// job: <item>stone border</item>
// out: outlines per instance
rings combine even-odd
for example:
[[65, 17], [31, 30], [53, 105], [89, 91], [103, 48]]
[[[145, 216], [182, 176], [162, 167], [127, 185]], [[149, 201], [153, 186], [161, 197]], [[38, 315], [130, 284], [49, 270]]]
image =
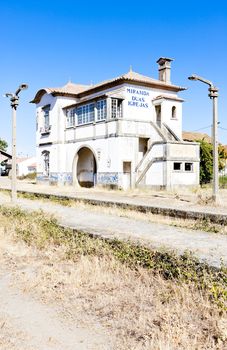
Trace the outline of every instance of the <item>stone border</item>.
[[[91, 199], [80, 197], [74, 197], [63, 195], [59, 195], [47, 193], [29, 191], [19, 190], [16, 192], [23, 194], [29, 194], [33, 195], [38, 198], [45, 198], [49, 199], [52, 198], [61, 200], [71, 200], [77, 202], [81, 202], [92, 205], [97, 206], [103, 206], [130, 210], [145, 213], [150, 213], [165, 216], [177, 218], [193, 220], [208, 221], [215, 224], [223, 225], [227, 225], [227, 215], [218, 214], [214, 213], [207, 212], [186, 210], [164, 207], [140, 205], [128, 203], [126, 203], [119, 201], [112, 201], [96, 199]], [[5, 191], [10, 191], [9, 189]]]

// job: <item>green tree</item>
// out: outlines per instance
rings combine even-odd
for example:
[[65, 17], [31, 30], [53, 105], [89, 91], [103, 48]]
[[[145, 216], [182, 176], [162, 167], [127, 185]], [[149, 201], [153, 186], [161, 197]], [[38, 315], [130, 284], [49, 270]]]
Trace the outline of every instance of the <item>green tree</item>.
[[223, 145], [219, 145], [219, 170], [223, 170], [225, 168], [227, 157], [227, 153], [226, 149]]
[[7, 149], [8, 145], [6, 141], [0, 138], [0, 150], [6, 151]]
[[213, 162], [212, 149], [212, 145], [207, 142], [203, 139], [198, 141], [196, 141], [200, 143], [200, 184], [203, 184], [208, 183], [211, 181], [212, 177]]
[[[204, 139], [196, 141], [200, 143], [200, 184], [204, 184], [208, 183], [212, 180], [213, 174], [213, 148], [212, 144], [208, 143]], [[219, 170], [223, 169], [225, 165], [225, 160], [227, 156], [226, 152], [223, 146], [219, 145], [218, 151], [219, 155]]]

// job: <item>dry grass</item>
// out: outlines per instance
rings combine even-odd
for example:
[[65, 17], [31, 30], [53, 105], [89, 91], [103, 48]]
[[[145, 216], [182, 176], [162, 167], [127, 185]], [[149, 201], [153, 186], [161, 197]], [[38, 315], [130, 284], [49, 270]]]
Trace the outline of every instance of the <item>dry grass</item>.
[[[19, 331], [13, 327], [10, 321], [7, 316], [6, 314], [4, 317], [0, 317], [0, 349], [5, 350], [3, 349], [18, 350], [25, 350], [25, 346], [24, 342], [26, 342], [26, 338], [28, 338], [27, 334], [23, 332]], [[17, 340], [15, 340], [19, 338], [24, 340], [25, 341], [20, 344], [18, 344]], [[26, 344], [26, 350], [35, 350], [34, 348], [29, 346], [29, 349]]]
[[94, 315], [111, 331], [116, 343], [116, 349], [219, 349], [224, 349], [225, 329], [227, 320], [225, 316], [220, 317], [219, 312], [205, 297], [188, 286], [179, 286], [175, 283], [165, 281], [159, 276], [155, 277], [147, 271], [140, 269], [136, 272], [112, 260], [102, 258], [81, 256], [75, 265], [71, 262], [65, 263], [56, 260], [50, 259], [51, 263], [42, 265], [33, 281], [25, 274], [21, 283], [31, 292], [39, 293], [43, 299], [53, 303], [57, 301], [64, 304], [64, 309], [71, 313], [80, 314], [83, 321], [89, 323]]
[[[153, 268], [142, 267], [133, 260], [131, 264], [127, 264], [126, 260], [132, 259], [132, 251], [123, 254], [121, 250], [116, 251], [122, 256], [114, 255], [104, 241], [80, 235], [74, 241], [72, 235], [68, 234], [69, 240], [64, 238], [64, 232], [54, 226], [53, 222], [43, 219], [40, 213], [26, 215], [19, 211], [13, 212], [7, 209], [3, 209], [0, 215], [2, 237], [10, 237], [10, 248], [8, 248], [7, 259], [13, 264], [15, 271], [15, 281], [26, 293], [30, 293], [48, 303], [61, 304], [65, 317], [73, 318], [76, 314], [83, 324], [92, 326], [94, 322], [100, 321], [111, 334], [115, 349], [122, 350], [159, 350], [218, 349], [222, 350], [227, 349], [227, 317], [226, 312], [210, 299], [210, 295], [205, 290], [199, 289], [197, 283], [181, 280], [175, 278], [165, 279], [160, 266], [160, 274]], [[21, 238], [29, 245], [21, 244]], [[168, 268], [166, 263], [164, 269]]]

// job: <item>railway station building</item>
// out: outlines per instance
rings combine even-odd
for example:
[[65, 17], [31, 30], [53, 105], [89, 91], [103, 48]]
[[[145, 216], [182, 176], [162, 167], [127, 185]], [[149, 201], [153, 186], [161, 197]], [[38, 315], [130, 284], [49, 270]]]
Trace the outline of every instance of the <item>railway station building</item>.
[[31, 102], [36, 104], [37, 178], [39, 182], [47, 182], [51, 184], [81, 186], [90, 187], [99, 185], [125, 189], [137, 187], [147, 187], [161, 189], [171, 189], [181, 186], [194, 187], [199, 185], [199, 144], [183, 141], [182, 136], [182, 106], [183, 100], [177, 94], [186, 89], [171, 83], [171, 65], [172, 59], [162, 57], [157, 61], [158, 67], [158, 80], [145, 76], [131, 70], [127, 73], [94, 85], [84, 85], [68, 82], [65, 86], [58, 88], [44, 88], [39, 90]]

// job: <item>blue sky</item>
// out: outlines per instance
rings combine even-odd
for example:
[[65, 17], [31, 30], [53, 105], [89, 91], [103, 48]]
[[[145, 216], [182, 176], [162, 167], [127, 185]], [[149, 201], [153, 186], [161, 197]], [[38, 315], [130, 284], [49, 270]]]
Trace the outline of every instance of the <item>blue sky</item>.
[[0, 137], [7, 140], [11, 146], [11, 112], [8, 99], [2, 97], [5, 92], [15, 91], [20, 83], [25, 82], [29, 84], [29, 89], [21, 93], [20, 104], [17, 115], [17, 154], [35, 154], [35, 105], [29, 103], [39, 88], [46, 87], [63, 86], [70, 78], [71, 82], [88, 84], [97, 82], [128, 72], [130, 64], [139, 73], [157, 78], [158, 72], [156, 60], [162, 56], [175, 58], [172, 64], [172, 82], [189, 88], [180, 95], [186, 100], [183, 107], [183, 129], [193, 131], [201, 128], [209, 127], [200, 131], [209, 133], [212, 122], [212, 104], [208, 97], [207, 86], [201, 83], [188, 81], [187, 77], [193, 73], [200, 75], [212, 81], [220, 88], [219, 107], [219, 138], [222, 143], [227, 144], [227, 25], [227, 2], [223, 1], [153, 1], [108, 1], [36, 0], [12, 0], [0, 2], [0, 46], [1, 52], [0, 63]]

